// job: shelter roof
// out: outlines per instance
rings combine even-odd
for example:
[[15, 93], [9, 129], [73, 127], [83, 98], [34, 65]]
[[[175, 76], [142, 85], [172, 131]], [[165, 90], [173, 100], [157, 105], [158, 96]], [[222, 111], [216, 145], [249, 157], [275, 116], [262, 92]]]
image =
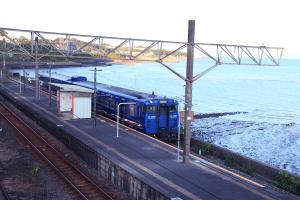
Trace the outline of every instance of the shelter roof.
[[67, 84], [55, 83], [51, 83], [51, 85], [55, 86], [59, 88], [60, 88], [61, 91], [70, 92], [75, 92], [90, 93], [94, 93], [94, 90], [83, 87], [77, 85]]

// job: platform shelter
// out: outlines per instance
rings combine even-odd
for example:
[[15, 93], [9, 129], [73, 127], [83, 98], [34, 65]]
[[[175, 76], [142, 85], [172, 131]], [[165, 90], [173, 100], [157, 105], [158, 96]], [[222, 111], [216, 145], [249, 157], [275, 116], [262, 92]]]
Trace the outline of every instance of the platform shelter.
[[57, 94], [58, 112], [71, 112], [73, 116], [73, 119], [80, 118], [91, 118], [91, 112], [92, 102], [91, 97], [94, 92], [94, 90], [79, 86], [75, 85], [68, 84], [52, 83], [51, 84], [51, 85], [57, 87]]

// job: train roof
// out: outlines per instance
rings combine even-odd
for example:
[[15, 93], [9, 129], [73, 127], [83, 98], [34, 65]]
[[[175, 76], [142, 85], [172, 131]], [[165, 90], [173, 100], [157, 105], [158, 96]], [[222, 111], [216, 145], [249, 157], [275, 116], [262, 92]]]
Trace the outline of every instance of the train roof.
[[[155, 95], [156, 94], [150, 94], [143, 92], [133, 90], [105, 84], [101, 83], [96, 83], [96, 86], [97, 90], [109, 93], [123, 97], [128, 98], [133, 98], [136, 100], [141, 102], [145, 102], [149, 100], [162, 100], [160, 99], [171, 100], [167, 98]], [[56, 73], [52, 73], [51, 76], [52, 78], [57, 79], [75, 84], [92, 89], [94, 88], [94, 82], [88, 81], [81, 81], [83, 77], [79, 76], [73, 76], [73, 77], [60, 74]], [[40, 75], [48, 77], [50, 75], [47, 73], [40, 73]], [[78, 81], [71, 81], [73, 80], [80, 80]]]
[[[113, 92], [125, 94], [129, 96], [134, 97], [138, 99], [145, 99], [162, 98], [164, 97], [159, 97], [153, 94], [143, 93], [145, 92], [136, 91], [128, 89], [115, 86], [105, 84], [101, 83], [97, 83], [96, 87], [99, 89], [109, 91], [113, 91]], [[92, 88], [94, 87], [94, 83], [90, 81], [84, 81], [80, 82], [80, 85], [85, 85]]]
[[[51, 78], [60, 79], [58, 80], [67, 81], [69, 80], [73, 77], [65, 75], [54, 72], [51, 73]], [[39, 75], [42, 76], [49, 77], [49, 73], [45, 72], [43, 72], [41, 73], [40, 71]]]

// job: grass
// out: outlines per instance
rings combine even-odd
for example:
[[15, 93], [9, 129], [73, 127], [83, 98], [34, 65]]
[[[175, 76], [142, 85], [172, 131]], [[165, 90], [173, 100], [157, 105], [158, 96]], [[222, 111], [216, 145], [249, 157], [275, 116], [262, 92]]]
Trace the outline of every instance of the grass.
[[300, 195], [300, 182], [293, 177], [288, 174], [288, 173], [284, 171], [280, 171], [276, 178], [277, 180], [277, 186], [285, 190], [295, 194]]
[[37, 163], [36, 162], [33, 166], [32, 170], [32, 174], [34, 175], [38, 175], [39, 171], [40, 173], [40, 169], [41, 169], [39, 164]]

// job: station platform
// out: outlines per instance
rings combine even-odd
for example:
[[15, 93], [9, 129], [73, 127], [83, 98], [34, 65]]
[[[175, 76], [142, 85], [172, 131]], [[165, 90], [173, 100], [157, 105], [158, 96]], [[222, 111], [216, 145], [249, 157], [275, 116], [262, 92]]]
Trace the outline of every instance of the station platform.
[[49, 99], [47, 95], [42, 92], [39, 101], [35, 97], [34, 90], [27, 87], [21, 96], [19, 92], [20, 85], [15, 82], [0, 83], [0, 90], [5, 91], [14, 99], [34, 110], [40, 115], [54, 122], [66, 131], [82, 141], [98, 153], [103, 155], [120, 167], [161, 193], [167, 198], [172, 199], [200, 199], [211, 200], [221, 199], [232, 200], [251, 199], [255, 200], [262, 199], [296, 199], [295, 196], [273, 189], [262, 182], [258, 182], [242, 176], [236, 173], [211, 163], [203, 159], [191, 156], [191, 164], [184, 164], [177, 160], [177, 152], [176, 148], [150, 137], [122, 125], [120, 127], [119, 137], [116, 137], [116, 124], [108, 119], [100, 117], [97, 120], [97, 126], [93, 128], [93, 123], [92, 119], [72, 119], [57, 112], [56, 102], [52, 101], [52, 106], [49, 106]]

